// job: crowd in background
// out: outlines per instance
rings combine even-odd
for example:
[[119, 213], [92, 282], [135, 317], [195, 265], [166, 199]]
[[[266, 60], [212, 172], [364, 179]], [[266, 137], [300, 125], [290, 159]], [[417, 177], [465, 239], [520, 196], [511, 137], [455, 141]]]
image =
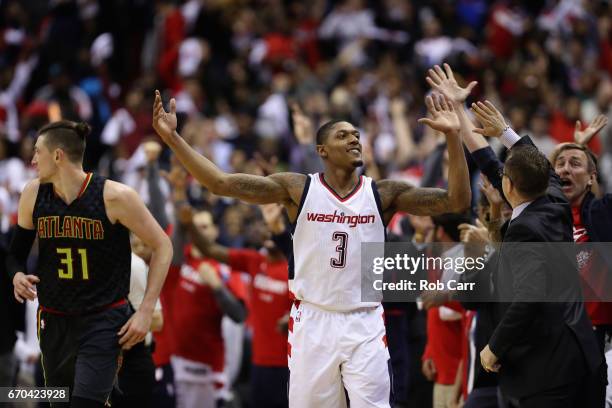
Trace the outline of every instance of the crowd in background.
[[[612, 3], [605, 1], [552, 0], [541, 2], [465, 0], [450, 1], [282, 0], [191, 0], [185, 1], [9, 0], [0, 2], [0, 245], [4, 245], [16, 217], [18, 198], [25, 183], [36, 175], [30, 164], [38, 128], [60, 118], [91, 123], [93, 130], [87, 141], [85, 168], [135, 187], [171, 235], [189, 220], [179, 212], [186, 204], [211, 215], [204, 224], [217, 228], [211, 238], [226, 248], [262, 248], [266, 235], [262, 214], [259, 208], [214, 196], [186, 177], [183, 181], [168, 150], [151, 147], [156, 138], [151, 123], [154, 90], [159, 88], [165, 99], [176, 98], [181, 136], [223, 170], [264, 175], [285, 170], [309, 174], [323, 170], [314, 145], [314, 131], [328, 119], [343, 118], [359, 127], [363, 136], [365, 172], [374, 178], [402, 178], [416, 185], [445, 187], [447, 172], [444, 137], [415, 121], [427, 113], [423, 102], [431, 87], [424, 80], [430, 67], [448, 61], [461, 84], [479, 81], [470, 98], [491, 100], [506, 115], [508, 123], [521, 135], [528, 134], [544, 154], [550, 155], [557, 144], [574, 140], [576, 130], [583, 130], [600, 114], [612, 119]], [[426, 344], [425, 315], [411, 305], [388, 314], [388, 319], [409, 316], [400, 342], [408, 344], [401, 364], [412, 367], [399, 381], [401, 401], [422, 401], [431, 391], [421, 373], [421, 357]], [[588, 144], [598, 158], [600, 192], [612, 191], [612, 126], [605, 127]], [[399, 239], [410, 241], [414, 234], [433, 229], [433, 222], [399, 214], [388, 227]], [[444, 226], [457, 224], [449, 236], [458, 235], [458, 221], [433, 220]], [[480, 191], [474, 181], [474, 217]], [[231, 378], [244, 382], [235, 366]], [[473, 180], [478, 180], [477, 167], [471, 162]], [[429, 367], [424, 367], [425, 377], [435, 379]], [[33, 352], [22, 353], [28, 360]]]

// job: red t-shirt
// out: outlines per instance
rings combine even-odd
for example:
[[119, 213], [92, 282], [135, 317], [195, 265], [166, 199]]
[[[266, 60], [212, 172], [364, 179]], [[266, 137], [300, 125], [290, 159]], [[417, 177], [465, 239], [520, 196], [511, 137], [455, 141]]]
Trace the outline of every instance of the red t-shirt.
[[224, 349], [221, 328], [221, 322], [223, 314], [219, 307], [212, 291], [204, 282], [200, 276], [198, 269], [203, 262], [210, 264], [217, 272], [228, 289], [239, 299], [243, 300], [246, 295], [246, 288], [240, 275], [232, 272], [228, 266], [209, 258], [195, 258], [188, 253], [180, 270], [174, 294], [174, 304], [172, 309], [173, 347], [173, 354], [177, 355], [190, 360], [210, 365], [215, 372], [223, 372], [224, 362]]
[[[597, 295], [595, 291], [599, 288], [605, 287], [605, 280], [607, 277], [607, 270], [605, 265], [599, 257], [593, 255], [592, 251], [582, 251], [578, 250], [578, 266], [581, 277], [583, 277], [583, 290], [587, 298], [592, 298]], [[585, 301], [585, 307], [593, 325], [612, 324], [612, 303], [606, 302]], [[577, 243], [589, 242], [590, 240], [586, 229], [582, 223], [580, 211], [580, 207], [572, 207], [574, 241]]]
[[254, 250], [240, 249], [229, 249], [229, 264], [233, 269], [249, 273], [252, 277], [250, 299], [250, 317], [253, 329], [253, 364], [264, 366], [287, 367], [287, 333], [281, 333], [277, 327], [277, 322], [290, 311], [291, 305], [288, 288], [288, 264], [286, 260], [282, 260], [271, 262], [265, 256]]
[[422, 359], [432, 359], [434, 363], [437, 373], [435, 383], [446, 385], [451, 385], [455, 383], [457, 372], [462, 356], [462, 320], [448, 321], [443, 321], [440, 317], [439, 307], [431, 307], [427, 313], [427, 344]]

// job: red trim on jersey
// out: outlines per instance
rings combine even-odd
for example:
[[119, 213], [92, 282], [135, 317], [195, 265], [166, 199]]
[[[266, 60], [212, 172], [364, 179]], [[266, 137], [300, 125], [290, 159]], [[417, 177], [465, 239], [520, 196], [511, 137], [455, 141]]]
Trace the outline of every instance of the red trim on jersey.
[[293, 331], [294, 321], [293, 317], [289, 317], [288, 324], [288, 331], [292, 333]]
[[91, 180], [93, 173], [87, 173], [86, 177], [77, 196], [77, 198], [80, 198], [87, 188]]
[[288, 357], [291, 357], [291, 353], [292, 349], [291, 343], [288, 342], [287, 347], [287, 353]]
[[359, 181], [352, 191], [347, 195], [344, 197], [339, 196], [331, 186], [329, 186], [325, 180], [323, 173], [318, 173], [319, 177], [320, 180], [323, 186], [327, 188], [330, 193], [336, 197], [339, 201], [344, 202], [346, 201], [356, 194], [360, 189], [363, 184], [363, 176], [359, 176]]

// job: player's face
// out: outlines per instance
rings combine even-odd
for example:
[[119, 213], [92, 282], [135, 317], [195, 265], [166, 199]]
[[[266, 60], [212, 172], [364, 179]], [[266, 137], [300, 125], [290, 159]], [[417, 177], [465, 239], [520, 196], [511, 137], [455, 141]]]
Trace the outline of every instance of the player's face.
[[194, 225], [202, 235], [204, 235], [207, 240], [213, 242], [218, 238], [218, 231], [213, 221], [211, 214], [207, 212], [201, 212], [193, 215], [193, 221]]
[[47, 147], [44, 142], [45, 138], [44, 135], [38, 137], [37, 141], [34, 147], [34, 154], [31, 162], [38, 174], [38, 177], [42, 180], [48, 179], [55, 174], [57, 167], [54, 157], [54, 152], [51, 152]]
[[362, 154], [362, 147], [360, 141], [360, 135], [358, 130], [351, 124], [347, 122], [340, 122], [334, 125], [328, 136], [323, 148], [324, 153], [329, 162], [341, 167], [351, 167], [356, 168], [363, 165]]
[[560, 152], [554, 164], [555, 171], [561, 179], [563, 193], [571, 204], [575, 205], [579, 204], [590, 185], [594, 182], [595, 174], [588, 171], [588, 159], [585, 152], [577, 149], [570, 149]]

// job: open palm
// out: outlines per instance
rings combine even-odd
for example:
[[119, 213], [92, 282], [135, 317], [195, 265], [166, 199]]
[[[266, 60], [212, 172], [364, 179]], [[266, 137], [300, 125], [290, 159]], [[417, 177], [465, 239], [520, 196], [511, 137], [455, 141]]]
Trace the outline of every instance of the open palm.
[[176, 102], [173, 97], [170, 101], [170, 112], [166, 112], [163, 107], [160, 91], [156, 90], [153, 111], [153, 121], [152, 126], [165, 143], [171, 142], [176, 138], [175, 132], [177, 127], [176, 106]]
[[427, 96], [425, 100], [428, 111], [432, 118], [422, 118], [417, 121], [434, 129], [447, 134], [447, 133], [458, 132], [460, 128], [460, 123], [452, 105], [443, 95], [435, 95]]
[[442, 94], [453, 103], [463, 103], [477, 84], [476, 80], [471, 82], [463, 89], [457, 82], [450, 66], [445, 63], [443, 71], [437, 64], [431, 69], [429, 69], [426, 80], [431, 87], [436, 91]]
[[593, 136], [598, 132], [604, 127], [605, 127], [608, 121], [607, 117], [605, 115], [599, 114], [593, 121], [586, 129], [582, 130], [581, 129], [582, 126], [580, 121], [577, 120], [574, 135], [574, 139], [577, 144], [585, 145], [589, 143]]

